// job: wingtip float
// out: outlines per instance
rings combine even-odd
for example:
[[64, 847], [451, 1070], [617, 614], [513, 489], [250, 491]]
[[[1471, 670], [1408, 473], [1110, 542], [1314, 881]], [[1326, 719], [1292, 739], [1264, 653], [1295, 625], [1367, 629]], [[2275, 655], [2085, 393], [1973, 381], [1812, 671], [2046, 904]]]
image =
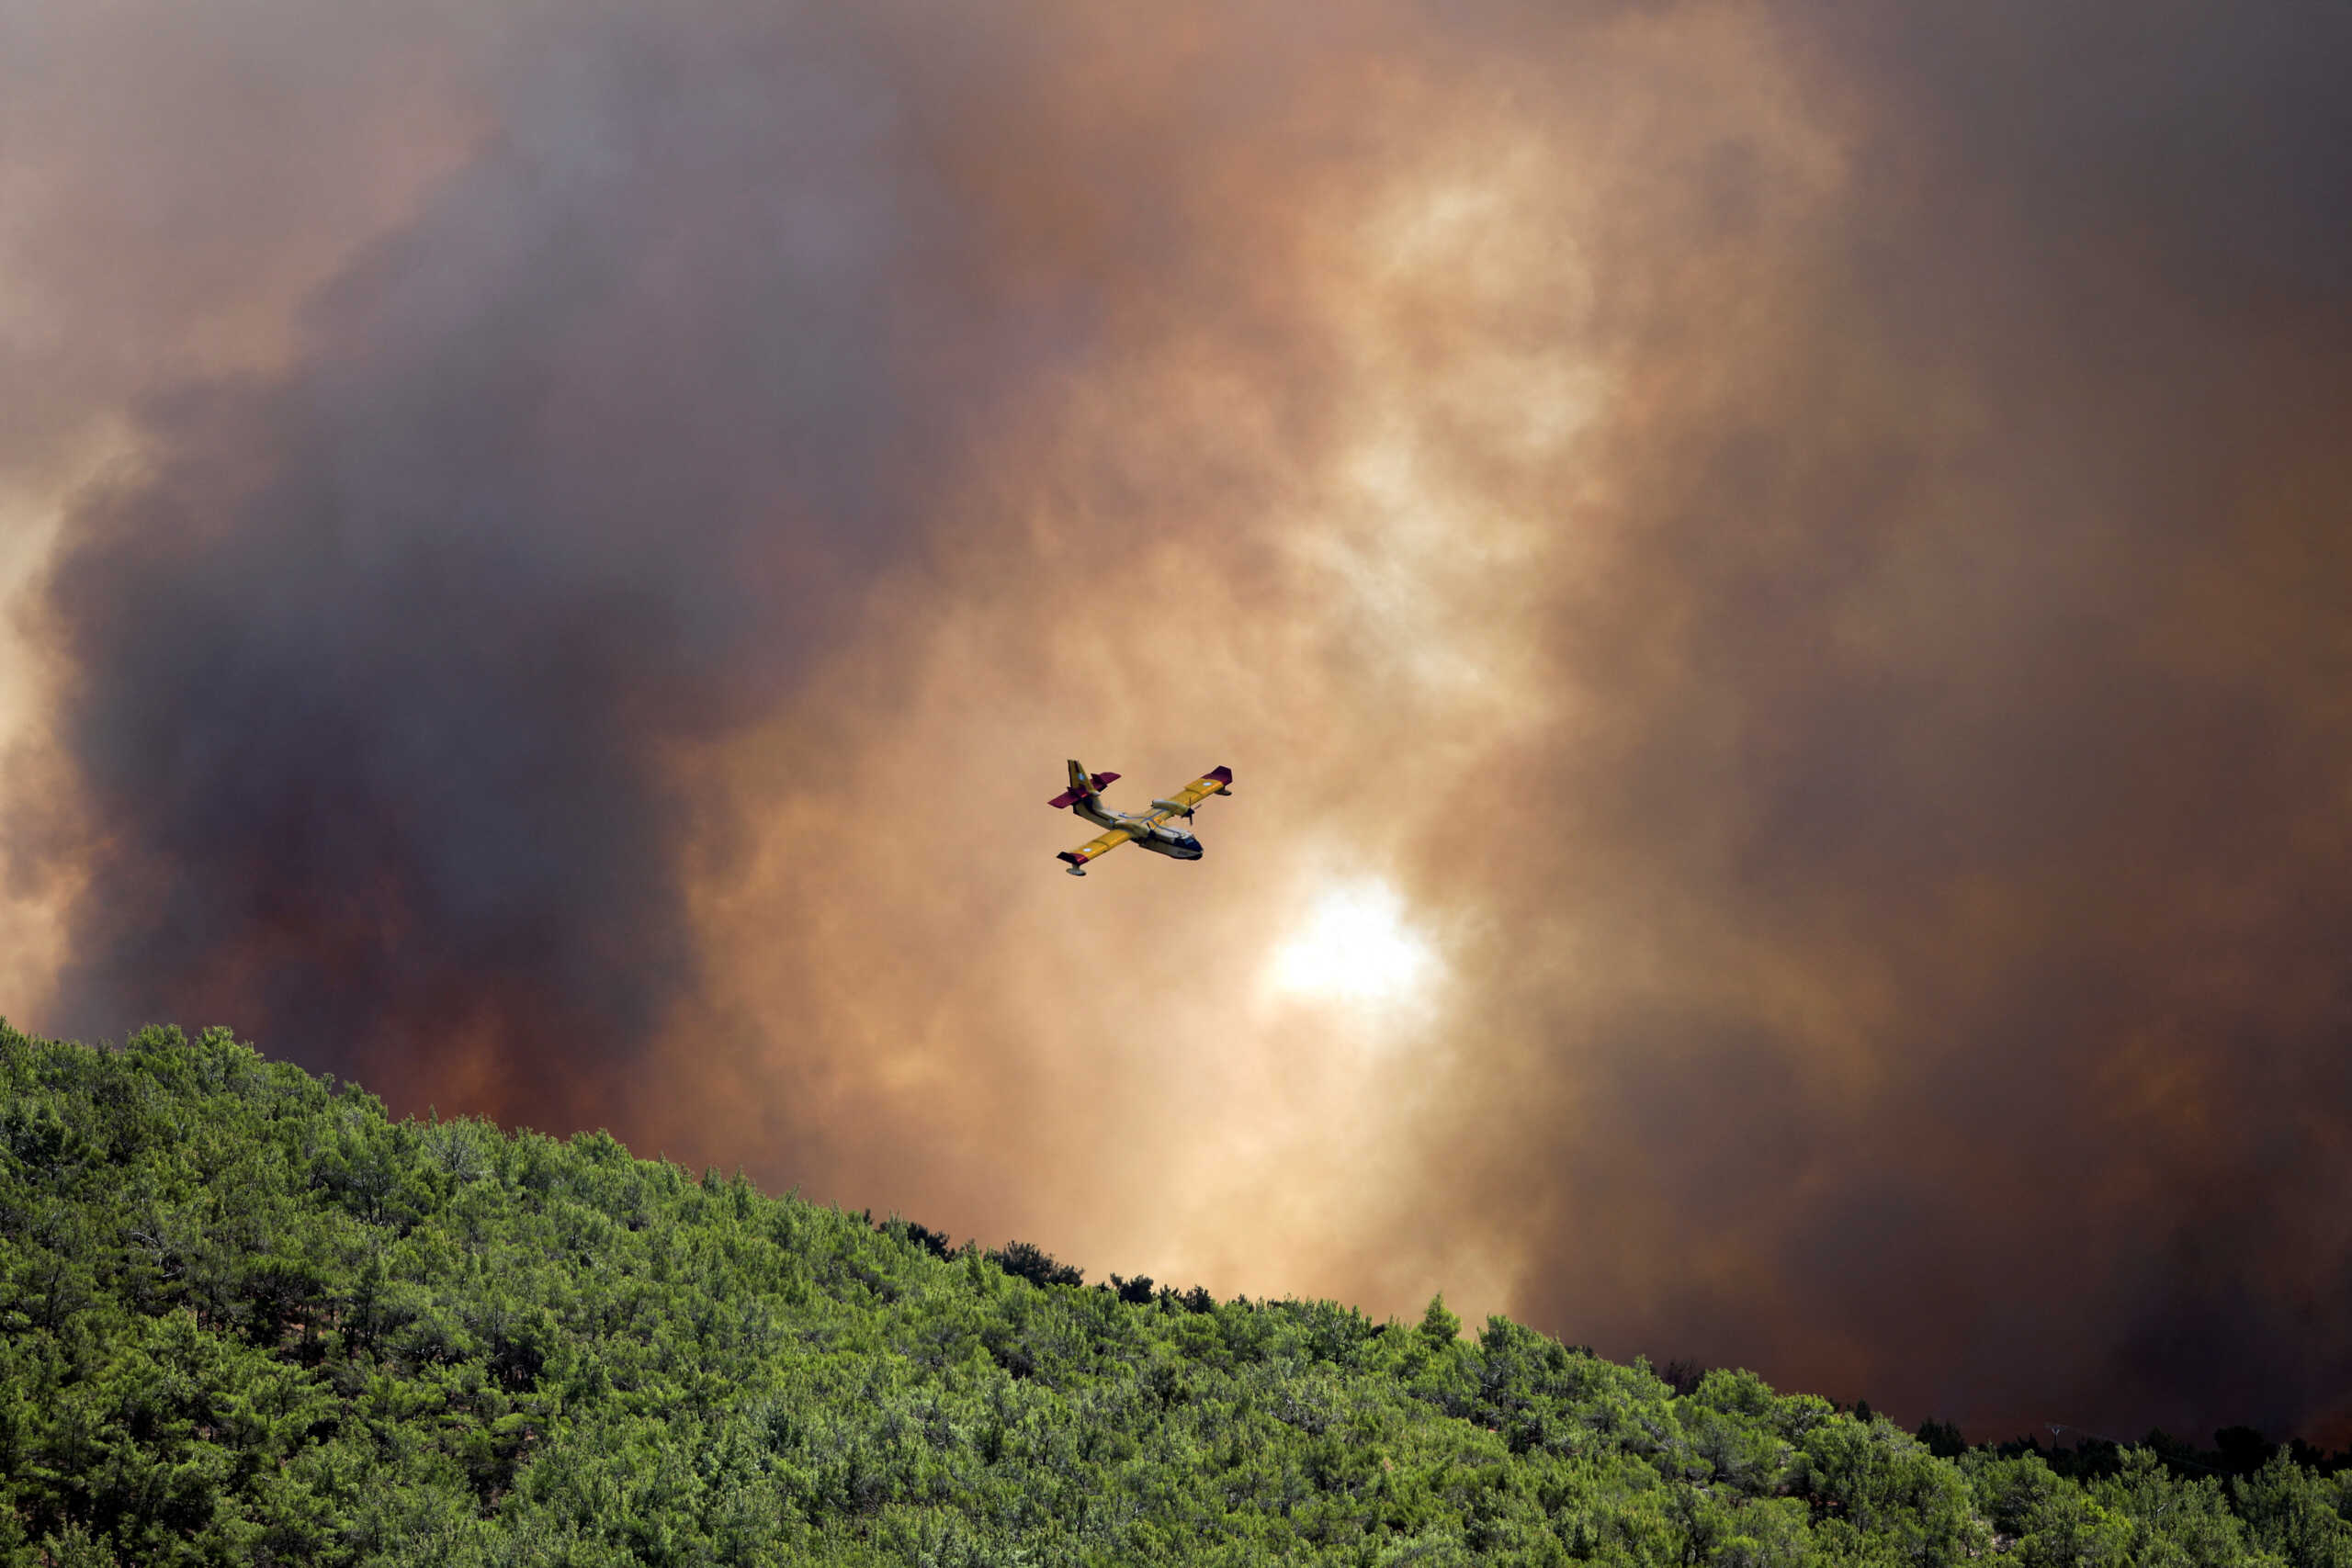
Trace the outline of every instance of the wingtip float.
[[1190, 821], [1197, 806], [1211, 795], [1231, 794], [1232, 771], [1221, 763], [1170, 796], [1152, 799], [1150, 811], [1138, 815], [1113, 811], [1101, 800], [1103, 787], [1121, 776], [1114, 773], [1088, 773], [1077, 760], [1069, 761], [1069, 789], [1046, 803], [1057, 808], [1074, 807], [1078, 815], [1107, 829], [1077, 850], [1058, 853], [1069, 874], [1083, 876], [1087, 863], [1128, 841], [1151, 852], [1175, 859], [1198, 861], [1204, 852], [1196, 836], [1168, 825], [1179, 818]]

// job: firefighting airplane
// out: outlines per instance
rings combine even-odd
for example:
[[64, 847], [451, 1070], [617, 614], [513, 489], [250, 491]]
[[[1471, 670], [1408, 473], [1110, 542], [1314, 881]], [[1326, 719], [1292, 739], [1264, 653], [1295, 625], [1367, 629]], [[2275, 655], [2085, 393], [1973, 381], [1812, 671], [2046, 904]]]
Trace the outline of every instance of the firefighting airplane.
[[1231, 769], [1220, 764], [1170, 797], [1152, 800], [1152, 811], [1138, 815], [1112, 811], [1102, 803], [1101, 789], [1121, 776], [1114, 773], [1088, 774], [1077, 760], [1069, 761], [1069, 789], [1047, 803], [1057, 808], [1074, 807], [1080, 816], [1108, 829], [1076, 851], [1058, 853], [1070, 875], [1085, 875], [1085, 863], [1131, 840], [1148, 851], [1181, 860], [1200, 860], [1204, 848], [1193, 834], [1166, 826], [1175, 817], [1190, 820], [1197, 805], [1213, 795], [1230, 795]]

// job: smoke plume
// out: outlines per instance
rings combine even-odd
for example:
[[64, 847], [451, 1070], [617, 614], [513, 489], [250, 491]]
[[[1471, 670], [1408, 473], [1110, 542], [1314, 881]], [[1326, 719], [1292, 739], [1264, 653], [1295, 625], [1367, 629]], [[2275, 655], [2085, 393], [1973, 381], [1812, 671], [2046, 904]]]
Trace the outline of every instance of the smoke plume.
[[[215, 1021], [414, 1110], [615, 1131], [636, 1146], [1128, 1274], [1411, 1312], [1434, 1290], [1614, 1354], [1688, 1357], [1997, 1438], [2041, 1422], [2352, 1438], [2352, 112], [2341, 7], [2061, 5], [1026, 7], [451, 5], [49, 7], [0, 0], [0, 496], [17, 638], [0, 691], [14, 1012], [54, 1034]], [[1117, 854], [1076, 882], [1050, 858], [1085, 835], [1043, 805], [1075, 754], [1131, 807], [1223, 761], [1236, 792], [1202, 808], [1200, 864]]]

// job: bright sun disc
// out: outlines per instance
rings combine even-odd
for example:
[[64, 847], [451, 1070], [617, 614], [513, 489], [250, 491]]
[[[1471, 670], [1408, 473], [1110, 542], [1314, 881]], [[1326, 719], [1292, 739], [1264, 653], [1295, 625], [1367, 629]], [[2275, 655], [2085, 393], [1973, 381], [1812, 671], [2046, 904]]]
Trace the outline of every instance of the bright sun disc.
[[1435, 954], [1408, 924], [1402, 898], [1384, 882], [1361, 882], [1332, 888], [1317, 897], [1303, 925], [1274, 952], [1268, 980], [1275, 989], [1365, 1004], [1396, 1004], [1409, 999], [1421, 990], [1435, 971]]

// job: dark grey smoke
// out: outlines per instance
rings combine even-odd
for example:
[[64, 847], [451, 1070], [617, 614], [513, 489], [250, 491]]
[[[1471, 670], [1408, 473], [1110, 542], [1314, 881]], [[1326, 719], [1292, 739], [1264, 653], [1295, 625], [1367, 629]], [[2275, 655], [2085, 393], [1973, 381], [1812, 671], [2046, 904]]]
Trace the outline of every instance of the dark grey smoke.
[[530, 1120], [592, 1120], [695, 968], [683, 929], [678, 861], [695, 818], [671, 775], [678, 752], [768, 711], [847, 611], [871, 566], [906, 548], [929, 481], [953, 456], [959, 409], [1001, 389], [942, 375], [1021, 356], [956, 354], [984, 324], [961, 310], [959, 213], [917, 157], [891, 73], [822, 8], [708, 6], [547, 20], [514, 44], [480, 150], [415, 217], [317, 298], [291, 372], [265, 381], [189, 385], [150, 398], [141, 412], [152, 463], [78, 509], [48, 598], [50, 621], [74, 672], [59, 730], [104, 838], [94, 853], [58, 1026], [96, 1034], [209, 1007], [307, 1061], [358, 1071], [400, 1100], [443, 1077], [450, 1053], [492, 1059], [491, 1103]]

